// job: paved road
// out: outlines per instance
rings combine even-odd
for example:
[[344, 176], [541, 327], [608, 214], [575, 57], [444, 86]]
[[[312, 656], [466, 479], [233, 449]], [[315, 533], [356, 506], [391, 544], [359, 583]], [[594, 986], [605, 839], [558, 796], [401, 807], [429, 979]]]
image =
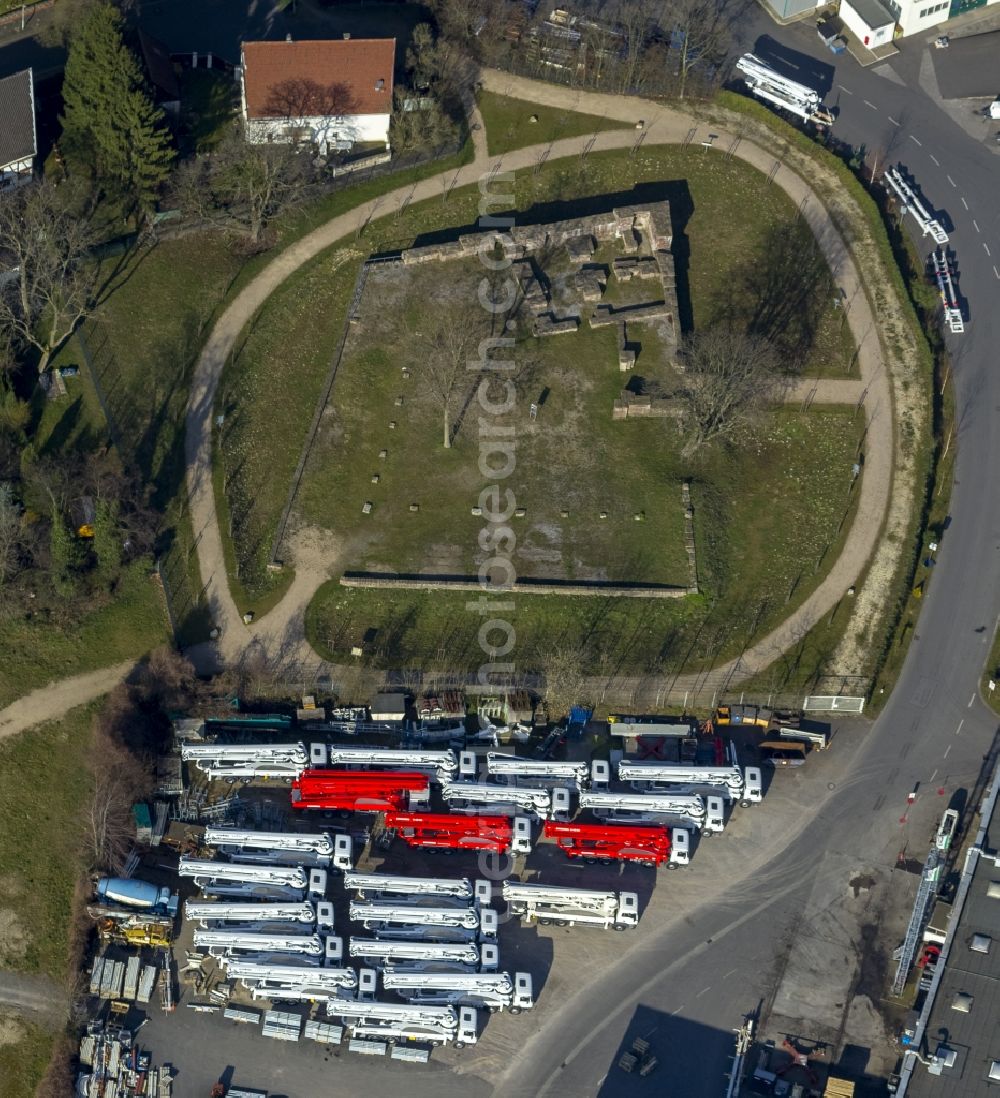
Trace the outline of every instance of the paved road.
[[0, 969], [0, 1006], [25, 1015], [34, 1022], [56, 1026], [65, 1020], [68, 1010], [68, 1004], [65, 991], [47, 977]]

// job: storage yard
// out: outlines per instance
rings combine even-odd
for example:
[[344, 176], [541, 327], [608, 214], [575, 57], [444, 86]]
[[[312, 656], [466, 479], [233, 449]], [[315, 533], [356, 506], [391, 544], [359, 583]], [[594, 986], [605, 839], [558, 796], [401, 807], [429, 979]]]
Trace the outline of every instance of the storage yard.
[[[510, 697], [466, 717], [456, 699], [414, 699], [382, 694], [368, 705], [322, 711], [307, 698], [297, 717], [269, 715], [174, 720], [174, 750], [160, 761], [156, 801], [136, 812], [140, 840], [125, 876], [99, 880], [89, 909], [101, 943], [87, 978], [92, 1021], [81, 1049], [81, 1095], [160, 1094], [258, 1093], [301, 1066], [308, 1048], [324, 1063], [334, 1055], [340, 1071], [379, 1071], [489, 1073], [489, 1064], [526, 1038], [533, 1026], [519, 1016], [552, 1008], [553, 995], [568, 993], [566, 967], [612, 956], [622, 935], [640, 934], [664, 890], [687, 874], [716, 876], [730, 833], [747, 840], [762, 825], [776, 773], [787, 765], [825, 764], [832, 727], [802, 715], [747, 706], [719, 706], [711, 717], [612, 715], [607, 723], [580, 709], [554, 729], [528, 697]], [[655, 1041], [624, 1052], [615, 1070], [643, 1079], [659, 1067]], [[267, 1037], [299, 1047], [267, 1053]], [[683, 871], [660, 882], [658, 871]]]

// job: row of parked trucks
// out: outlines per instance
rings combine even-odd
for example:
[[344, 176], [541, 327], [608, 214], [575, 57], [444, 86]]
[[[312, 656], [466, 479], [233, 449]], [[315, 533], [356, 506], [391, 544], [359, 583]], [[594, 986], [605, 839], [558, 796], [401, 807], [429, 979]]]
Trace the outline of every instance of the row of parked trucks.
[[[254, 1000], [322, 1003], [329, 1017], [340, 1019], [353, 1037], [465, 1046], [477, 1041], [480, 1011], [517, 1013], [535, 1006], [531, 973], [502, 971], [499, 966], [498, 913], [490, 906], [495, 893], [490, 881], [357, 872], [348, 865], [339, 877], [348, 899], [348, 918], [354, 931], [346, 939], [334, 933], [334, 905], [328, 898], [328, 870], [314, 865], [263, 865], [236, 857], [255, 849], [287, 849], [281, 834], [215, 826], [206, 830], [206, 842], [230, 860], [181, 857], [180, 874], [199, 883], [204, 896], [186, 901], [183, 915], [194, 924], [193, 945], [215, 957], [229, 979], [243, 983]], [[510, 913], [526, 924], [586, 925], [622, 931], [637, 925], [640, 914], [636, 893], [570, 888], [510, 880], [499, 889]], [[301, 833], [298, 848], [305, 856], [323, 852], [333, 861], [337, 836]], [[217, 898], [219, 889], [239, 884], [247, 895], [235, 902]], [[277, 886], [297, 892], [296, 898], [273, 899], [270, 890]]]

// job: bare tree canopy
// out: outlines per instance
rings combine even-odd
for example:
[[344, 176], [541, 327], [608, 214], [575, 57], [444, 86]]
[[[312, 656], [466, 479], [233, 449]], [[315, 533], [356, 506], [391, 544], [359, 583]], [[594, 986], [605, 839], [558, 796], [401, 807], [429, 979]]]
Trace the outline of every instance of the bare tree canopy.
[[75, 327], [87, 314], [93, 302], [98, 274], [97, 267], [88, 257], [94, 238], [89, 219], [69, 207], [66, 189], [47, 181], [0, 195], [0, 252], [8, 252], [18, 275], [0, 289], [0, 333], [16, 345], [33, 347], [39, 354], [38, 372], [44, 371], [53, 352], [71, 335]]
[[451, 448], [453, 436], [453, 413], [462, 395], [467, 392], [471, 383], [468, 362], [476, 360], [480, 333], [467, 322], [463, 323], [459, 318], [446, 316], [437, 320], [418, 335], [417, 342], [421, 354], [420, 379], [427, 397], [436, 403], [441, 410], [443, 422], [443, 447]]
[[213, 153], [187, 162], [181, 166], [175, 177], [175, 198], [179, 205], [192, 216], [218, 226], [238, 231], [255, 245], [260, 242], [270, 222], [281, 213], [305, 201], [312, 192], [315, 174], [308, 156], [290, 144], [254, 144], [246, 142], [239, 134], [233, 133], [225, 139]]
[[780, 397], [786, 379], [780, 370], [778, 355], [772, 343], [762, 337], [748, 334], [732, 327], [716, 327], [689, 337], [683, 350], [685, 385], [680, 397], [684, 405], [686, 441], [684, 450], [689, 456], [716, 439], [729, 440], [755, 429]]

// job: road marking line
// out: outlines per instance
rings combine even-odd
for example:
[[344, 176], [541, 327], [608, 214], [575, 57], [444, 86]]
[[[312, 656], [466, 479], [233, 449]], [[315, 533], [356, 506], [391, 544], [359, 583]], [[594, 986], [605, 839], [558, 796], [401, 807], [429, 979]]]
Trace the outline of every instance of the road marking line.
[[877, 111], [878, 108], [872, 103], [866, 99], [862, 101], [870, 108]]
[[935, 769], [930, 777], [929, 782], [933, 783], [934, 780], [938, 772], [938, 771], [937, 767]]
[[950, 743], [947, 747], [943, 757], [945, 759], [947, 759], [948, 755], [950, 752], [952, 746]]
[[909, 135], [911, 140], [915, 142], [917, 145], [922, 147], [922, 142], [920, 142], [918, 138], [917, 139], [913, 134]]
[[984, 249], [989, 257], [991, 257], [991, 254], [989, 246], [984, 241], [983, 245]]
[[841, 89], [845, 93], [849, 95], [853, 95], [854, 93], [842, 85], [838, 83], [837, 87]]
[[929, 154], [930, 158], [934, 163], [936, 166], [940, 166], [940, 162], [937, 159], [933, 154]]
[[961, 199], [963, 206], [964, 207], [967, 212], [969, 208], [967, 203], [963, 196]]
[[[956, 727], [955, 735], [960, 735], [961, 731], [964, 724], [964, 718], [960, 720], [957, 729]], [[971, 707], [973, 701], [970, 701], [969, 706]]]
[[723, 978], [725, 980], [738, 971], [738, 968], [733, 968], [726, 973]]
[[679, 1013], [684, 1009], [684, 1005], [683, 1005], [670, 1012], [671, 1016], [675, 1015]]
[[902, 124], [900, 123], [890, 116], [888, 116], [888, 120], [894, 125], [898, 127]]
[[973, 225], [977, 233], [981, 232], [980, 231], [980, 227], [979, 229], [978, 223], [974, 218], [973, 221]]
[[957, 187], [957, 185], [954, 181], [950, 176], [951, 175], [946, 175], [946, 177], [948, 181], [953, 188]]
[[[976, 694], [973, 694], [966, 708], [971, 708], [974, 703], [976, 698]], [[959, 726], [959, 730], [961, 729], [961, 723], [965, 723], [963, 719]]]
[[704, 994], [711, 990], [711, 984], [697, 994], [695, 998], [700, 998]]
[[1000, 280], [1000, 271], [998, 271], [997, 267], [994, 265], [993, 267], [994, 273], [997, 279]]

